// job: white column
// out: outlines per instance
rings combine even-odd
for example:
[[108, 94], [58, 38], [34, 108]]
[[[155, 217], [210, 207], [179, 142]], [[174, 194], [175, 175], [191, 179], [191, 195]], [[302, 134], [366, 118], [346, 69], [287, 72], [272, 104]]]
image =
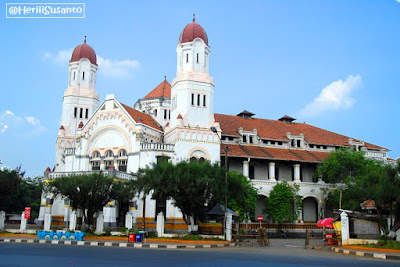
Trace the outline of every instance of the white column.
[[46, 212], [46, 196], [44, 195], [41, 196], [41, 201], [39, 210], [38, 223], [40, 225], [42, 225], [44, 221], [44, 217]]
[[127, 212], [125, 218], [125, 227], [129, 230], [133, 228], [133, 216], [131, 212]]
[[109, 202], [103, 209], [104, 219], [104, 223], [106, 227], [115, 227], [116, 225], [116, 209], [115, 202]]
[[72, 211], [70, 216], [69, 225], [69, 230], [71, 231], [75, 231], [76, 227], [76, 222], [77, 218], [76, 211]]
[[342, 245], [347, 245], [350, 237], [349, 228], [349, 223], [348, 216], [346, 212], [342, 212], [341, 215], [341, 227], [342, 227], [341, 231], [342, 241]]
[[103, 212], [99, 212], [96, 219], [96, 228], [95, 233], [99, 235], [103, 233], [104, 231], [104, 217]]
[[50, 231], [51, 223], [51, 213], [47, 213], [45, 214], [44, 227], [44, 231]]
[[163, 237], [164, 235], [164, 216], [163, 212], [160, 212], [157, 216], [157, 226], [156, 224], [157, 233], [158, 237]]
[[101, 161], [100, 164], [100, 170], [105, 170], [105, 166], [104, 161]]
[[25, 219], [25, 212], [22, 212], [21, 217], [20, 232], [25, 232], [27, 224], [27, 219]]
[[300, 164], [294, 164], [294, 182], [301, 182], [300, 177]]
[[248, 178], [249, 178], [249, 161], [245, 160], [244, 162], [243, 160], [243, 175]]
[[0, 229], [4, 229], [5, 227], [6, 212], [4, 211], [0, 211]]
[[269, 165], [269, 180], [272, 181], [276, 181], [275, 176], [275, 164], [274, 162], [270, 162]]
[[116, 161], [115, 159], [114, 164], [115, 170], [119, 171], [119, 167], [117, 159]]
[[226, 224], [225, 228], [226, 238], [227, 241], [231, 241], [232, 239], [232, 213], [227, 213], [226, 216]]
[[67, 227], [68, 225], [68, 218], [69, 220], [71, 210], [69, 205], [67, 204], [65, 204], [64, 215], [64, 226]]

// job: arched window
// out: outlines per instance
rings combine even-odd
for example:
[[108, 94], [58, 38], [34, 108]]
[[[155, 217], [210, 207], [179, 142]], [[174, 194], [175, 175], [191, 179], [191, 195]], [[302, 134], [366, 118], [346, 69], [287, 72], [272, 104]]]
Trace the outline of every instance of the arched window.
[[100, 158], [101, 156], [100, 152], [98, 151], [94, 151], [92, 155], [92, 158]]
[[127, 153], [125, 149], [123, 149], [119, 151], [119, 157], [123, 157], [127, 156]]
[[204, 163], [205, 162], [205, 158], [204, 157], [200, 157], [199, 162], [200, 163]]
[[114, 155], [112, 151], [110, 150], [108, 150], [105, 155], [106, 158], [110, 158], [114, 157]]
[[197, 159], [196, 157], [191, 157], [190, 160], [190, 162], [194, 162], [198, 160]]
[[101, 155], [99, 151], [94, 151], [92, 154], [92, 158], [90, 162], [91, 162], [92, 168], [92, 170], [97, 171], [95, 170], [100, 170], [100, 167]]

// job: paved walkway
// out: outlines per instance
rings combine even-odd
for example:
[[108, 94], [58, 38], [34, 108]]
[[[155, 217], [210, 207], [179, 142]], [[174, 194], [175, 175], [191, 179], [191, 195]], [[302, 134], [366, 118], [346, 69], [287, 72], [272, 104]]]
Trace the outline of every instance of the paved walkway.
[[17, 235], [13, 236], [14, 235], [2, 236], [0, 234], [0, 242], [28, 243], [42, 244], [63, 245], [91, 246], [119, 247], [144, 248], [151, 248], [174, 249], [185, 249], [214, 248], [233, 247], [237, 245], [234, 243], [218, 243], [214, 242], [206, 243], [190, 243], [160, 242], [162, 241], [153, 242], [146, 239], [141, 243], [129, 243], [127, 238], [121, 239], [112, 238], [108, 239], [84, 238], [84, 241], [66, 240], [40, 240], [36, 237], [27, 235], [26, 237]]
[[347, 246], [345, 247], [336, 247], [334, 246], [330, 247], [330, 246], [326, 247], [320, 246], [307, 246], [306, 249], [322, 249], [332, 251], [338, 253], [353, 255], [364, 257], [371, 257], [379, 259], [398, 260], [400, 260], [400, 251], [398, 252], [387, 252], [376, 250], [370, 249], [352, 248]]

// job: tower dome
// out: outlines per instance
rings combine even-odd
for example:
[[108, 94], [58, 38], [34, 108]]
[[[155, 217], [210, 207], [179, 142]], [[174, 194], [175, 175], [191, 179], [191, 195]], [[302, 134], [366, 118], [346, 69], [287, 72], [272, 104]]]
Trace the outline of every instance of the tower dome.
[[201, 38], [208, 46], [208, 39], [207, 35], [205, 31], [199, 24], [195, 22], [195, 16], [193, 16], [193, 20], [192, 23], [187, 24], [183, 31], [181, 33], [179, 38], [179, 42], [182, 43], [191, 42], [196, 38]]
[[86, 44], [86, 37], [85, 35], [84, 43], [80, 45], [77, 46], [74, 50], [72, 54], [70, 62], [76, 62], [80, 60], [82, 58], [87, 58], [93, 64], [97, 65], [97, 59], [96, 54], [93, 48], [90, 46]]

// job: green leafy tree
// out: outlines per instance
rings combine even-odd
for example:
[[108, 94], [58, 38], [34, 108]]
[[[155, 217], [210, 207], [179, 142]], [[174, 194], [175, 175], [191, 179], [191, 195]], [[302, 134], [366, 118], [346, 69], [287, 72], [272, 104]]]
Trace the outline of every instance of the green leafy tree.
[[120, 221], [124, 222], [126, 212], [129, 210], [129, 204], [133, 197], [135, 193], [135, 189], [134, 184], [132, 181], [120, 180], [116, 180], [113, 182], [112, 189], [112, 199], [116, 200], [118, 204], [119, 215], [118, 217]]
[[282, 222], [285, 220], [289, 220], [291, 222], [299, 217], [299, 210], [301, 206], [301, 201], [302, 197], [298, 193], [299, 189], [299, 185], [294, 184], [293, 186], [290, 185], [285, 181], [276, 184], [265, 201], [265, 208], [263, 212], [268, 215], [269, 218], [278, 222], [278, 229], [280, 232]]
[[228, 177], [228, 206], [232, 208], [234, 211], [238, 211], [240, 216], [240, 221], [246, 220], [253, 219], [255, 211], [258, 195], [257, 190], [252, 184], [249, 179], [242, 175], [236, 172], [229, 172]]
[[20, 183], [21, 183], [21, 179], [19, 179], [20, 174], [19, 173], [19, 169], [11, 170], [6, 168], [2, 170], [0, 170], [0, 207], [2, 210], [6, 210], [13, 198], [13, 196], [16, 192]]
[[[400, 178], [399, 173], [400, 171], [399, 162], [392, 164], [385, 163], [365, 157], [363, 152], [356, 151], [352, 149], [342, 149], [330, 154], [323, 163], [319, 164], [316, 174], [317, 177], [322, 177], [324, 181], [332, 183], [341, 183], [345, 185], [345, 189], [342, 190], [342, 209], [361, 210], [360, 204], [366, 200], [371, 199], [375, 201], [375, 205], [380, 219], [380, 229], [386, 232], [390, 232], [389, 236], [393, 237], [394, 233], [400, 228]], [[340, 199], [339, 201], [340, 190], [334, 190], [328, 193], [327, 206], [331, 208], [338, 208]], [[391, 217], [394, 222], [388, 230], [386, 220], [387, 217]]]
[[76, 209], [87, 210], [87, 216], [83, 213], [87, 220], [85, 220], [91, 228], [93, 224], [93, 217], [94, 213], [101, 211], [106, 204], [112, 199], [113, 195], [112, 191], [113, 179], [105, 176], [101, 173], [95, 173], [87, 175], [79, 175], [75, 176], [58, 178], [50, 182], [46, 191], [50, 191], [57, 195], [66, 197], [72, 201], [72, 206]]
[[164, 199], [171, 198], [173, 205], [177, 207], [181, 210], [184, 220], [187, 225], [192, 225], [197, 224], [198, 219], [204, 216], [207, 206], [212, 207], [223, 199], [224, 193], [224, 169], [217, 164], [204, 163], [183, 161], [175, 164], [166, 161], [162, 161], [157, 164], [153, 164], [144, 168], [139, 169], [136, 175], [135, 185], [138, 191], [147, 194], [151, 193], [153, 199]]

